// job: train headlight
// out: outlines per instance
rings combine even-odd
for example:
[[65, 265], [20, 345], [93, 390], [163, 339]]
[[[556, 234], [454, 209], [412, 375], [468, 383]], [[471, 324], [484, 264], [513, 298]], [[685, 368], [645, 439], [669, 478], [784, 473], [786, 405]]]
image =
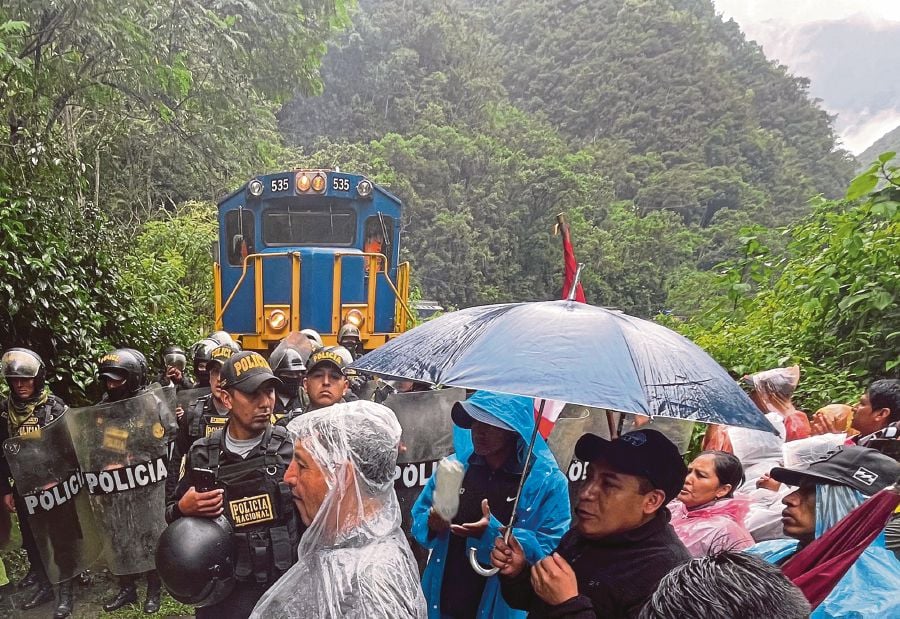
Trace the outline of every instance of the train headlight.
[[286, 328], [288, 323], [288, 318], [285, 312], [280, 309], [275, 309], [270, 314], [267, 320], [270, 327], [273, 331], [280, 331]]
[[324, 175], [319, 173], [312, 178], [311, 185], [313, 191], [320, 193], [324, 191], [326, 186], [326, 179]]
[[300, 172], [296, 177], [296, 184], [297, 190], [301, 192], [305, 192], [309, 191], [311, 184], [311, 180], [309, 176], [304, 172]]
[[361, 311], [357, 309], [351, 309], [347, 314], [345, 319], [345, 323], [350, 324], [358, 328], [362, 326], [365, 321], [365, 318]]
[[364, 179], [358, 182], [356, 187], [358, 195], [363, 198], [369, 197], [372, 193], [373, 189], [373, 184], [368, 180]]
[[249, 192], [252, 196], [257, 197], [261, 195], [263, 191], [263, 183], [258, 179], [254, 179], [249, 182], [248, 187]]

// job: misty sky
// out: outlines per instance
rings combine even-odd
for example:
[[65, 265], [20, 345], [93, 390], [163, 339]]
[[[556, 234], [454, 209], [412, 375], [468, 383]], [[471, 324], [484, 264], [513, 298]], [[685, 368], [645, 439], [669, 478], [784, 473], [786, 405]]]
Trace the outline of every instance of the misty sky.
[[888, 131], [900, 124], [900, 74], [896, 70], [896, 61], [900, 56], [900, 0], [713, 0], [717, 10], [727, 19], [734, 18], [748, 38], [761, 44], [767, 56], [788, 66], [792, 73], [810, 78], [810, 94], [821, 99], [824, 108], [838, 117], [835, 126], [845, 147], [856, 155]]

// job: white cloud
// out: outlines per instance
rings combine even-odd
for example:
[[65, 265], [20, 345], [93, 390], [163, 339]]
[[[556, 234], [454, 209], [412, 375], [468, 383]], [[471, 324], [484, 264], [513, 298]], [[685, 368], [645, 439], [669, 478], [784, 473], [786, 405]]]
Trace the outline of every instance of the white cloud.
[[[823, 108], [839, 116], [835, 126], [846, 149], [858, 154], [882, 135], [900, 124], [900, 108], [896, 107], [900, 76], [892, 72], [880, 72], [876, 78], [868, 74], [868, 66], [879, 66], [887, 51], [889, 57], [895, 50], [878, 49], [873, 39], [896, 41], [894, 32], [900, 27], [900, 0], [713, 0], [717, 11], [723, 14], [723, 19], [734, 18], [748, 38], [760, 44], [768, 57], [786, 65], [793, 74], [811, 78], [810, 94], [822, 99]], [[831, 39], [819, 36], [825, 31], [851, 33], [850, 38]], [[872, 100], [871, 92], [876, 84], [884, 105]], [[846, 60], [851, 57], [860, 62], [855, 67]], [[839, 41], [840, 45], [827, 45]]]
[[900, 3], [895, 0], [713, 0], [717, 10], [723, 13], [726, 18], [734, 18], [742, 27], [746, 25], [748, 29], [752, 29], [753, 25], [770, 21], [779, 23], [783, 26], [807, 24], [818, 21], [842, 20], [855, 15], [863, 15], [874, 21], [900, 21]]

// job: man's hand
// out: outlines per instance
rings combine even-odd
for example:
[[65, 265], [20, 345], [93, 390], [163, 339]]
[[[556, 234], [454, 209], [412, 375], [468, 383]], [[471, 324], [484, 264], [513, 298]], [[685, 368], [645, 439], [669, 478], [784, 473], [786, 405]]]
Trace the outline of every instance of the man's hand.
[[561, 604], [577, 596], [579, 591], [575, 574], [570, 565], [556, 551], [553, 554], [543, 559], [534, 565], [531, 570], [531, 584], [536, 594], [546, 603], [553, 606]]
[[432, 507], [429, 512], [428, 521], [428, 526], [430, 530], [436, 534], [441, 534], [450, 529], [450, 523], [442, 518]]
[[197, 492], [194, 486], [191, 486], [185, 494], [178, 502], [178, 508], [181, 513], [186, 516], [193, 516], [214, 518], [222, 514], [224, 503], [224, 490], [220, 489], [216, 489], [206, 492]]
[[14, 496], [12, 493], [3, 495], [3, 504], [6, 510], [11, 513], [15, 513], [16, 511]]
[[453, 534], [465, 537], [480, 537], [484, 533], [488, 526], [490, 521], [490, 509], [487, 499], [483, 499], [481, 506], [483, 515], [481, 519], [475, 522], [467, 523], [460, 525], [451, 525], [450, 529]]
[[491, 552], [490, 556], [492, 565], [498, 569], [501, 575], [509, 577], [514, 577], [521, 573], [527, 565], [527, 563], [524, 551], [514, 535], [510, 535], [508, 542], [504, 541], [503, 536], [498, 536], [495, 541], [494, 548]]
[[184, 410], [182, 406], [178, 405], [175, 409], [175, 413], [178, 420], [182, 418], [184, 414]]
[[166, 369], [166, 375], [173, 383], [180, 384], [182, 380], [183, 376], [182, 371], [178, 368], [174, 366], [171, 366]]

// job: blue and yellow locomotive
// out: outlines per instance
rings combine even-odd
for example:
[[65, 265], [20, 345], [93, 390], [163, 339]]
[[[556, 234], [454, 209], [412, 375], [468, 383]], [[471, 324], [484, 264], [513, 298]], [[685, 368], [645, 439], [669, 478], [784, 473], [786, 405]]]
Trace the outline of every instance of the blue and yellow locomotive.
[[359, 327], [364, 349], [371, 350], [407, 329], [413, 318], [408, 306], [409, 264], [399, 262], [401, 202], [397, 197], [360, 175], [320, 169], [290, 171], [256, 177], [218, 203], [219, 239], [214, 249], [215, 328], [240, 336], [245, 349], [267, 351], [289, 332], [310, 328], [321, 333], [325, 346], [335, 344], [341, 326], [347, 322]]

